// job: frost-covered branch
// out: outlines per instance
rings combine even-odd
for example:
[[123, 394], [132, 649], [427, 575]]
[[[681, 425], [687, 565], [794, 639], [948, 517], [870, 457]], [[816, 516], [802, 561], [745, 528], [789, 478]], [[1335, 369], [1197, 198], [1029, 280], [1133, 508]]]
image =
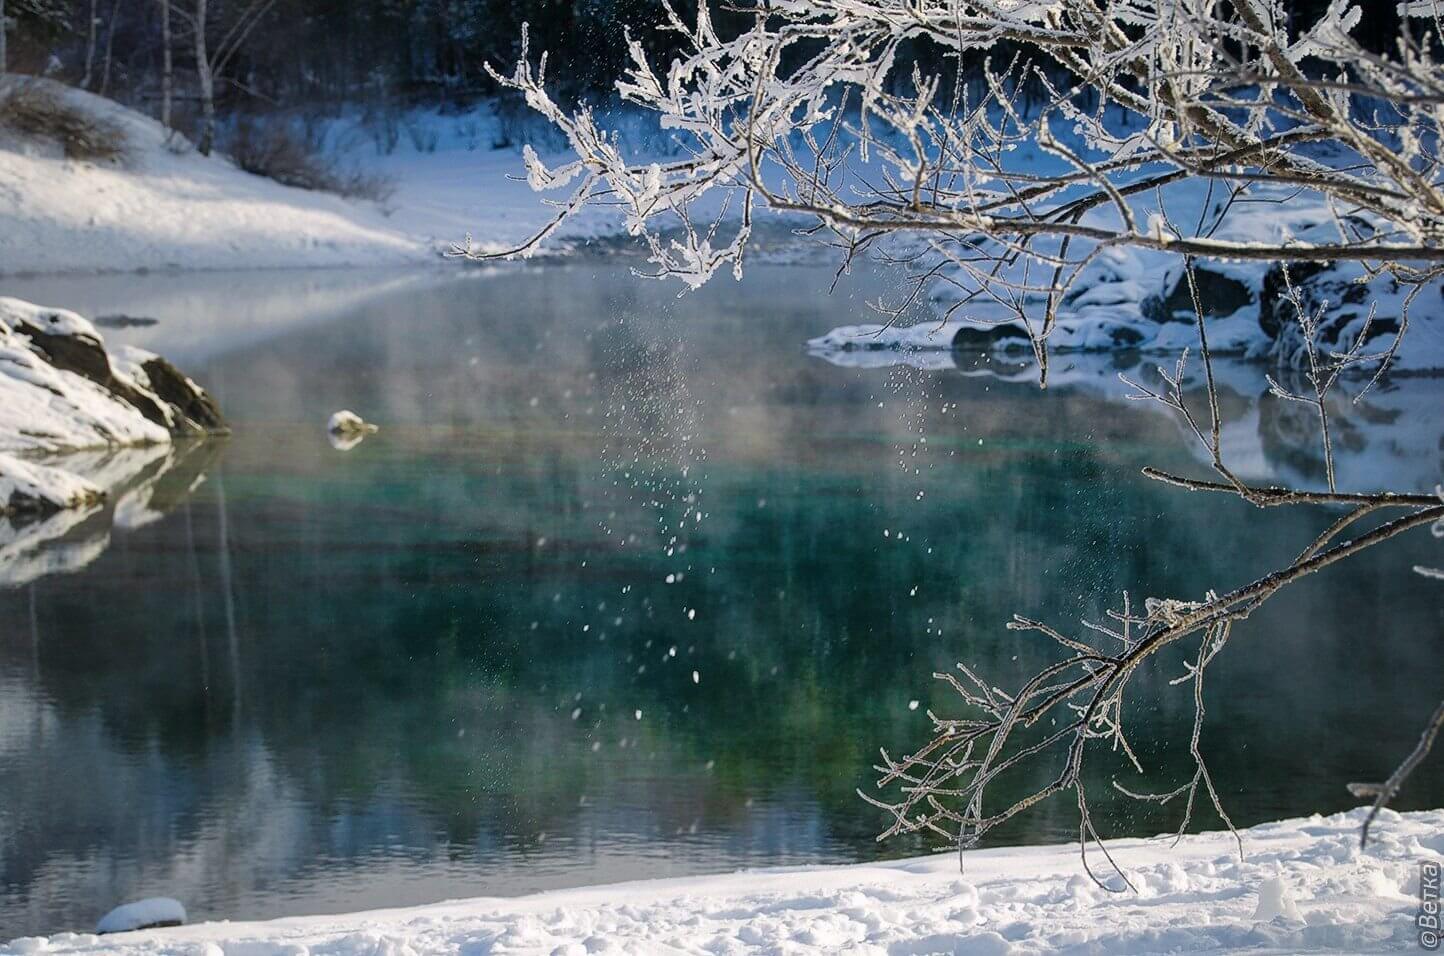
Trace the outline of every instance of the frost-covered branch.
[[[991, 830], [1055, 794], [1073, 793], [1080, 811], [1080, 838], [1085, 847], [1102, 842], [1088, 809], [1085, 763], [1098, 742], [1123, 750], [1140, 773], [1144, 769], [1128, 746], [1123, 714], [1130, 682], [1143, 663], [1168, 647], [1194, 637], [1197, 650], [1182, 679], [1192, 684], [1197, 717], [1189, 751], [1197, 767], [1189, 782], [1164, 794], [1142, 794], [1120, 787], [1127, 796], [1160, 802], [1187, 795], [1179, 829], [1190, 823], [1200, 785], [1225, 823], [1229, 821], [1199, 750], [1203, 711], [1203, 672], [1227, 642], [1233, 629], [1287, 585], [1413, 529], [1444, 518], [1444, 504], [1435, 499], [1429, 505], [1408, 505], [1409, 512], [1345, 541], [1335, 541], [1342, 523], [1290, 565], [1222, 595], [1208, 594], [1203, 600], [1149, 599], [1141, 616], [1131, 611], [1125, 594], [1123, 609], [1109, 613], [1109, 622], [1088, 624], [1083, 635], [1069, 636], [1040, 623], [1016, 617], [1009, 629], [1041, 633], [1069, 653], [1060, 661], [1042, 669], [1012, 694], [1000, 690], [960, 663], [958, 676], [939, 674], [979, 718], [941, 717], [931, 713], [935, 736], [927, 745], [903, 759], [892, 759], [884, 750], [878, 789], [897, 788], [900, 798], [888, 802], [860, 792], [865, 800], [887, 811], [892, 821], [879, 839], [910, 833], [931, 833], [970, 848]], [[1052, 755], [1060, 769], [1044, 784], [992, 812], [984, 811], [984, 797], [1005, 773]]]
[[[733, 210], [758, 205], [812, 219], [814, 234], [829, 237], [849, 259], [889, 236], [910, 234], [951, 267], [946, 280], [960, 288], [956, 312], [981, 301], [1013, 311], [1034, 337], [1045, 378], [1047, 340], [1061, 302], [1100, 249], [1134, 247], [1199, 259], [1355, 262], [1415, 287], [1444, 271], [1444, 198], [1438, 149], [1444, 92], [1432, 3], [1414, 3], [1392, 56], [1373, 55], [1352, 38], [1364, 7], [1337, 0], [1308, 28], [1295, 28], [1281, 0], [1053, 0], [1044, 4], [1006, 0], [741, 0], [727, 9], [751, 14], [750, 26], [725, 37], [715, 28], [706, 2], [690, 24], [668, 5], [667, 28], [685, 39], [686, 54], [666, 65], [651, 62], [641, 42], [628, 37], [632, 65], [616, 86], [624, 99], [654, 113], [687, 155], [679, 163], [634, 163], [588, 108], [565, 110], [547, 91], [545, 53], [534, 59], [524, 44], [522, 61], [496, 81], [515, 90], [565, 136], [575, 159], [554, 171], [529, 152], [528, 178], [535, 189], [560, 189], [584, 173], [594, 185], [563, 206], [563, 217], [592, 202], [622, 207], [631, 233], [646, 238], [658, 274], [700, 285], [724, 267], [739, 268], [751, 229], [750, 217], [723, 225], [722, 203], [698, 204], [709, 193], [729, 193]], [[1261, 237], [1227, 228], [1243, 201], [1305, 193], [1327, 210], [1326, 222], [1292, 235]], [[1168, 188], [1195, 180], [1229, 196], [1211, 223], [1183, 229], [1167, 213]], [[907, 55], [918, 44], [981, 61], [980, 82], [966, 82], [964, 70], [924, 73]], [[458, 248], [459, 255], [529, 255], [536, 242], [498, 253]], [[1043, 91], [1042, 105], [1022, 107], [1024, 89]]]
[[[947, 317], [1017, 322], [1031, 338], [1043, 385], [1059, 311], [1092, 266], [1129, 247], [1176, 256], [1187, 280], [1205, 386], [1203, 403], [1185, 389], [1188, 352], [1153, 385], [1134, 383], [1137, 398], [1159, 402], [1182, 421], [1222, 481], [1146, 473], [1193, 491], [1226, 492], [1258, 506], [1344, 507], [1292, 563], [1239, 588], [1198, 588], [1199, 597], [1148, 599], [1140, 613], [1130, 603], [1073, 633], [1019, 616], [1008, 627], [1050, 640], [1061, 656], [1008, 692], [965, 665], [941, 677], [957, 694], [966, 716], [933, 716], [934, 739], [901, 760], [882, 753], [880, 796], [863, 795], [891, 819], [882, 836], [929, 833], [968, 848], [1011, 818], [1060, 793], [1076, 798], [1082, 847], [1103, 846], [1090, 809], [1083, 768], [1103, 746], [1144, 769], [1127, 736], [1131, 679], [1164, 648], [1189, 647], [1181, 682], [1193, 690], [1192, 772], [1177, 786], [1152, 793], [1118, 785], [1125, 796], [1164, 804], [1181, 801], [1181, 831], [1205, 798], [1226, 824], [1229, 820], [1202, 754], [1206, 671], [1241, 623], [1287, 585], [1420, 526], [1444, 527], [1440, 497], [1336, 487], [1329, 402], [1347, 369], [1373, 362], [1376, 381], [1398, 351], [1418, 291], [1444, 275], [1444, 172], [1439, 153], [1444, 96], [1439, 3], [1411, 0], [1393, 53], [1373, 55], [1354, 39], [1365, 4], [1333, 0], [1316, 20], [1298, 27], [1283, 0], [737, 0], [748, 25], [724, 36], [703, 1], [693, 23], [667, 5], [667, 28], [685, 39], [685, 54], [659, 65], [629, 36], [631, 66], [616, 86], [623, 99], [657, 115], [685, 158], [637, 163], [590, 109], [565, 110], [548, 91], [545, 53], [494, 75], [563, 133], [573, 156], [555, 169], [527, 151], [528, 181], [539, 191], [571, 189], [552, 223], [529, 243], [497, 253], [459, 246], [456, 254], [484, 258], [531, 254], [575, 212], [598, 203], [622, 210], [630, 233], [645, 240], [656, 274], [699, 287], [725, 268], [740, 272], [757, 205], [800, 218], [803, 232], [836, 246], [844, 266], [868, 251], [913, 274], [898, 315], [935, 282], [953, 287]], [[1283, 270], [1302, 378], [1269, 381], [1274, 396], [1307, 406], [1319, 424], [1327, 490], [1255, 487], [1227, 462], [1209, 332], [1194, 269], [1201, 260], [1352, 264], [1365, 279], [1387, 276], [1404, 288], [1401, 315], [1388, 348], [1369, 351], [1372, 312], [1349, 336], [1332, 338]], [[1314, 222], [1264, 233], [1246, 225], [1249, 204], [1309, 203]], [[1057, 770], [1006, 804], [994, 805], [1000, 779], [1019, 779], [1051, 757]], [[1439, 721], [1376, 797], [1383, 807], [1432, 743]], [[924, 72], [909, 53], [922, 44], [955, 58], [956, 70]], [[963, 61], [982, 63], [971, 81]]]

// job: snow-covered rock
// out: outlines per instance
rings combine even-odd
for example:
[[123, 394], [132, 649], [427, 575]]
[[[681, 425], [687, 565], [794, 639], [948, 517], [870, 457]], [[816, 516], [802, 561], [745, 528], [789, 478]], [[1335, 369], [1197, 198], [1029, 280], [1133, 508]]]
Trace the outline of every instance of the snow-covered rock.
[[339, 451], [348, 451], [356, 447], [368, 436], [380, 430], [377, 425], [367, 422], [354, 412], [349, 410], [340, 410], [332, 415], [328, 422], [328, 438], [332, 446]]
[[328, 419], [328, 430], [331, 434], [344, 435], [370, 434], [379, 431], [378, 426], [367, 422], [354, 412], [349, 410], [339, 410]]
[[224, 422], [213, 400], [202, 388], [157, 355], [124, 347], [110, 351], [94, 326], [76, 313], [0, 297], [0, 452], [52, 452], [92, 447], [167, 442], [172, 435], [195, 434], [224, 430]]
[[225, 423], [210, 394], [164, 359], [130, 347], [108, 350], [103, 338], [91, 323], [75, 312], [39, 306], [11, 298], [0, 298], [0, 514], [43, 514], [59, 509], [95, 504], [102, 490], [57, 462], [21, 461], [17, 456], [49, 455], [82, 449], [169, 443], [173, 436], [196, 435], [224, 431]]
[[[1264, 359], [1283, 367], [1300, 368], [1305, 360], [1298, 316], [1300, 308], [1319, 321], [1318, 346], [1325, 352], [1344, 350], [1362, 338], [1361, 355], [1377, 355], [1388, 349], [1401, 327], [1407, 289], [1385, 275], [1361, 281], [1358, 268], [1327, 263], [1306, 263], [1289, 266], [1287, 283], [1281, 265], [1237, 264], [1199, 264], [1191, 287], [1181, 267], [1163, 268], [1149, 278], [1114, 269], [1076, 285], [1061, 305], [1047, 342], [1054, 353], [1135, 350], [1144, 353], [1172, 353], [1199, 348], [1193, 292], [1205, 317], [1210, 349], [1215, 354]], [[967, 317], [905, 325], [862, 324], [839, 327], [807, 342], [811, 352], [929, 352], [953, 350], [999, 354], [1033, 352], [1028, 328], [1013, 315], [982, 306], [958, 312]], [[1429, 288], [1411, 306], [1409, 326], [1391, 367], [1396, 371], [1444, 370], [1444, 309], [1439, 289]], [[1044, 304], [1037, 301], [1031, 332], [1040, 332]]]
[[181, 926], [186, 922], [186, 912], [182, 904], [173, 899], [161, 897], [143, 900], [117, 907], [101, 919], [97, 925], [96, 933], [100, 935], [129, 932], [152, 928], [163, 928]]

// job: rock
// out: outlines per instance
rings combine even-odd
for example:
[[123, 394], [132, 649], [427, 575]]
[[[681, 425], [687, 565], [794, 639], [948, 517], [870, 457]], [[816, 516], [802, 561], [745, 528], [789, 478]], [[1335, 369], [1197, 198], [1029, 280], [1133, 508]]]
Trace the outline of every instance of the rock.
[[1003, 323], [989, 326], [973, 325], [964, 325], [957, 330], [951, 342], [953, 350], [972, 351], [1032, 351], [1032, 345], [1025, 330], [1013, 323]]
[[369, 435], [378, 432], [378, 426], [364, 421], [360, 416], [349, 410], [342, 410], [333, 414], [328, 423], [328, 438], [333, 448], [340, 451], [348, 451], [356, 447]]
[[94, 319], [94, 324], [99, 327], [120, 329], [124, 328], [147, 327], [157, 325], [159, 320], [154, 318], [117, 314], [112, 315], [99, 316]]
[[0, 451], [58, 451], [91, 447], [162, 442], [169, 436], [226, 432], [225, 421], [211, 395], [165, 360], [146, 351], [123, 346], [109, 350], [95, 326], [74, 312], [33, 305], [16, 299], [0, 298], [0, 391]]
[[[1199, 303], [1205, 318], [1221, 318], [1229, 316], [1254, 302], [1254, 295], [1247, 284], [1234, 277], [1197, 263], [1194, 267], [1194, 280], [1197, 290]], [[1164, 285], [1172, 284], [1166, 295], [1150, 295], [1143, 300], [1140, 307], [1143, 316], [1159, 323], [1172, 322], [1196, 322], [1195, 305], [1187, 274], [1179, 269], [1176, 276], [1171, 269]]]
[[211, 396], [167, 361], [146, 351], [123, 346], [110, 349], [94, 325], [76, 313], [0, 297], [0, 456], [0, 501], [0, 515], [30, 520], [64, 510], [87, 508], [104, 498], [101, 488], [75, 472], [68, 461], [36, 464], [31, 458], [85, 450], [167, 445], [176, 437], [226, 432], [225, 421]]
[[164, 358], [138, 349], [126, 348], [123, 353], [131, 364], [134, 378], [141, 382], [170, 409], [171, 416], [167, 427], [174, 433], [218, 433], [227, 431], [228, 427], [213, 397]]
[[375, 433], [380, 429], [376, 425], [366, 422], [357, 414], [349, 410], [342, 410], [333, 414], [328, 422], [328, 433], [343, 435], [362, 435]]
[[100, 935], [137, 931], [146, 929], [182, 926], [186, 920], [186, 911], [178, 901], [168, 898], [152, 898], [120, 906], [113, 910], [100, 920], [95, 931]]
[[[1362, 273], [1357, 265], [1344, 266], [1330, 262], [1289, 263], [1286, 271], [1298, 301], [1289, 295], [1284, 265], [1276, 264], [1270, 267], [1263, 279], [1259, 312], [1259, 326], [1275, 345], [1275, 354], [1285, 359], [1302, 345], [1297, 319], [1300, 307], [1310, 316], [1319, 315], [1319, 340], [1327, 349], [1348, 348], [1357, 335], [1364, 334], [1366, 344], [1382, 336], [1393, 336], [1400, 328], [1401, 289], [1391, 277], [1381, 276], [1369, 282], [1357, 282]], [[1368, 317], [1374, 309], [1372, 322]]]

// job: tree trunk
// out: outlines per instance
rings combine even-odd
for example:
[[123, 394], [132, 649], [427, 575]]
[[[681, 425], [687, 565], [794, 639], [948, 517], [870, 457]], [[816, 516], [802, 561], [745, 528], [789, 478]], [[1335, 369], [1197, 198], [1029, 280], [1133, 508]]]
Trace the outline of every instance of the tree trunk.
[[87, 37], [84, 74], [80, 84], [82, 88], [89, 89], [92, 80], [97, 36], [97, 25], [98, 21], [97, 12], [98, 0], [90, 0], [87, 28]]
[[108, 90], [110, 81], [113, 55], [113, 43], [117, 24], [120, 5], [120, 0], [113, 0], [110, 16], [108, 21], [101, 86], [99, 91], [102, 96], [108, 95]]
[[0, 74], [8, 73], [8, 48], [7, 43], [8, 25], [6, 5], [6, 0], [0, 0]]
[[161, 0], [162, 60], [162, 75], [161, 82], [162, 90], [161, 121], [164, 128], [169, 132], [171, 128], [171, 121], [173, 86], [172, 41], [170, 0]]
[[214, 146], [215, 128], [214, 79], [207, 49], [206, 24], [208, 0], [196, 0], [194, 29], [196, 67], [201, 99], [202, 119], [198, 150], [203, 155], [209, 156]]

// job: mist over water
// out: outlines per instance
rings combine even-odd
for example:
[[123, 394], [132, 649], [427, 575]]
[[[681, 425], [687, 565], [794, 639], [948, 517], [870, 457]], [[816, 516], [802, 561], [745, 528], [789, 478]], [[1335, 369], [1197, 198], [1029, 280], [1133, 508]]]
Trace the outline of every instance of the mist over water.
[[[987, 362], [930, 370], [852, 367], [805, 353], [803, 342], [835, 326], [867, 319], [868, 275], [827, 296], [828, 268], [765, 266], [679, 299], [675, 287], [632, 278], [624, 263], [593, 262], [471, 274], [237, 274], [21, 280], [10, 293], [56, 306], [160, 319], [106, 335], [168, 354], [215, 392], [236, 429], [231, 439], [168, 457], [117, 460], [129, 495], [75, 526], [31, 529], [26, 550], [0, 554], [0, 937], [88, 928], [113, 904], [151, 894], [181, 898], [195, 919], [273, 917], [778, 864], [856, 861], [921, 852], [920, 843], [875, 844], [884, 819], [853, 792], [871, 786], [877, 746], [897, 754], [928, 737], [927, 710], [957, 714], [951, 693], [929, 676], [963, 658], [1003, 688], [1017, 683], [1052, 652], [1036, 638], [1002, 628], [1014, 612], [1072, 628], [1131, 595], [1193, 597], [1245, 583], [1291, 560], [1329, 520], [1323, 511], [1258, 512], [1237, 501], [1186, 494], [1140, 478], [1143, 465], [1204, 475], [1173, 420], [1122, 398], [1115, 372], [1142, 359], [1072, 359], [1046, 394]], [[1240, 628], [1213, 670], [1203, 744], [1236, 824], [1352, 807], [1344, 783], [1388, 774], [1444, 691], [1438, 657], [1444, 592], [1408, 568], [1444, 564], [1440, 543], [1422, 531], [1287, 591]], [[1341, 418], [1341, 482], [1430, 488], [1440, 477], [1438, 409], [1444, 381], [1399, 380]], [[1228, 437], [1258, 480], [1319, 481], [1319, 464], [1306, 430], [1266, 396], [1262, 367], [1226, 366]], [[1097, 779], [1170, 790], [1187, 767], [1185, 744], [1193, 710], [1179, 654], [1162, 657], [1136, 680], [1133, 742], [1153, 777], [1099, 759]], [[999, 843], [1075, 839], [1076, 807], [1055, 800], [997, 833]], [[1176, 808], [1119, 803], [1110, 834], [1153, 834], [1176, 825]], [[323, 423], [338, 408], [354, 408], [382, 430], [348, 452], [331, 447]], [[1396, 805], [1403, 810], [1444, 801], [1444, 769], [1424, 764]]]

